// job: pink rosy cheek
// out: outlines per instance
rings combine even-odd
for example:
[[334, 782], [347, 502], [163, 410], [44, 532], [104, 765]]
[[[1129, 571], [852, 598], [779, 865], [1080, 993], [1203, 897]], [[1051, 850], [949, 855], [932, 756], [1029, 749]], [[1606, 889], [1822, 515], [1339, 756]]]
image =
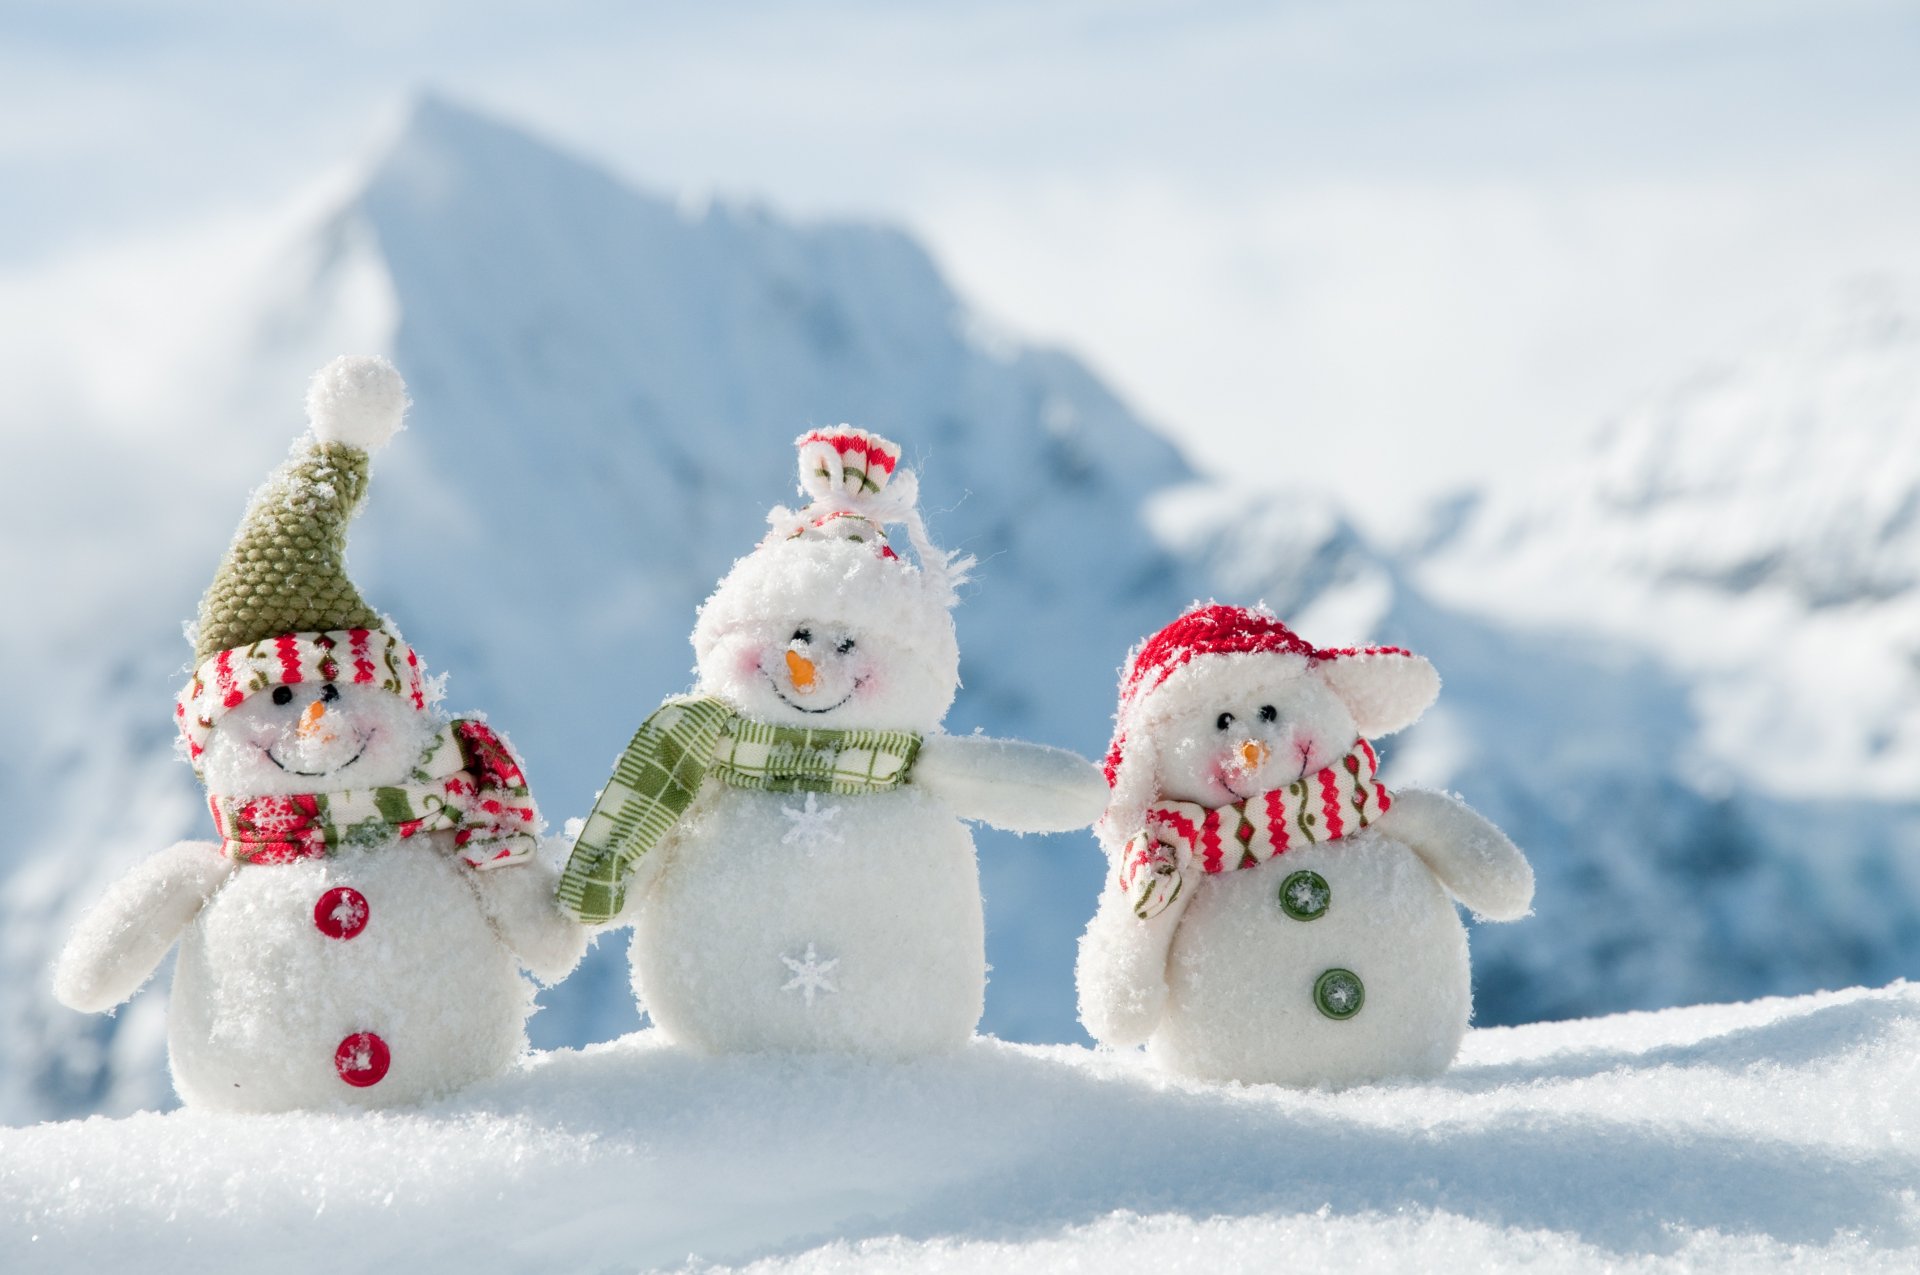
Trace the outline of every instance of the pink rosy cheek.
[[743, 678], [750, 678], [759, 672], [763, 663], [763, 652], [755, 648], [744, 648], [736, 654], [734, 665], [736, 674]]
[[1250, 777], [1236, 752], [1228, 751], [1217, 756], [1211, 767], [1211, 778], [1219, 790], [1229, 797], [1246, 792]]

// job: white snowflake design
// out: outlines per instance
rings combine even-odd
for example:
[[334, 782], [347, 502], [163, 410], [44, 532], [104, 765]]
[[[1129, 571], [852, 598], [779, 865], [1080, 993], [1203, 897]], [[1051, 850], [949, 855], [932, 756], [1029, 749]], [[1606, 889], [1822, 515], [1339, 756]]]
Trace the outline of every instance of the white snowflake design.
[[809, 1009], [813, 1005], [816, 994], [837, 992], [838, 988], [829, 976], [839, 963], [839, 958], [822, 960], [817, 953], [815, 944], [809, 942], [802, 957], [782, 956], [782, 961], [794, 976], [781, 986], [783, 991], [800, 991]]
[[811, 851], [841, 845], [844, 835], [834, 823], [842, 811], [837, 804], [821, 806], [815, 793], [807, 793], [803, 806], [783, 805], [780, 811], [791, 825], [781, 838], [781, 845], [801, 845]]
[[1318, 887], [1309, 879], [1302, 879], [1294, 884], [1289, 894], [1295, 909], [1305, 912], [1324, 910], [1326, 904]]
[[331, 920], [343, 930], [355, 929], [362, 923], [368, 911], [354, 894], [343, 894], [329, 913]]

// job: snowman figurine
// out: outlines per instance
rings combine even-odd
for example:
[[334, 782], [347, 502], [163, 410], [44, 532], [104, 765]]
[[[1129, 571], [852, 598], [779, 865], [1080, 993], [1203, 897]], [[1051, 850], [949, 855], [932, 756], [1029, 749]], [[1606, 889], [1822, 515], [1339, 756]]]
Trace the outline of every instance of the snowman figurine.
[[1499, 830], [1452, 796], [1423, 790], [1390, 794], [1376, 779], [1377, 756], [1369, 740], [1410, 726], [1438, 695], [1439, 679], [1429, 661], [1394, 647], [1319, 650], [1265, 611], [1209, 604], [1194, 608], [1134, 650], [1123, 671], [1115, 737], [1106, 762], [1112, 797], [1098, 831], [1116, 871], [1081, 942], [1077, 978], [1082, 1022], [1098, 1042], [1121, 1048], [1147, 1043], [1149, 1059], [1168, 1071], [1211, 1079], [1333, 1086], [1444, 1071], [1456, 1053], [1472, 1013], [1468, 945], [1454, 899], [1488, 920], [1515, 920], [1530, 908], [1534, 879], [1525, 858]]
[[169, 1011], [169, 1055], [177, 1094], [190, 1107], [240, 1111], [392, 1106], [440, 1095], [507, 1068], [523, 1051], [533, 991], [520, 966], [549, 981], [568, 973], [585, 947], [579, 926], [551, 904], [555, 872], [536, 857], [540, 823], [519, 762], [503, 738], [477, 719], [449, 720], [434, 709], [421, 663], [388, 621], [368, 607], [344, 572], [345, 528], [365, 495], [371, 451], [395, 433], [408, 401], [400, 376], [383, 358], [340, 358], [316, 375], [307, 400], [312, 433], [257, 493], [199, 611], [194, 672], [175, 709], [186, 753], [206, 786], [219, 842], [183, 842], [135, 866], [80, 922], [54, 970], [57, 998], [78, 1011], [106, 1011], [132, 995], [179, 940]]
[[[949, 608], [966, 565], [931, 545], [915, 508], [917, 482], [890, 441], [846, 426], [809, 433], [798, 440], [800, 485], [812, 501], [802, 512], [774, 509], [766, 541], [736, 564], [701, 608], [692, 637], [699, 677], [693, 694], [667, 701], [638, 730], [581, 830], [560, 886], [561, 902], [589, 925], [630, 924], [633, 986], [643, 1008], [669, 1040], [704, 1053], [797, 1049], [907, 1058], [966, 1042], [982, 1012], [986, 968], [978, 868], [967, 819], [1022, 832], [1068, 831], [1098, 818], [1107, 794], [1098, 769], [1071, 752], [938, 730], [958, 687], [958, 650]], [[919, 563], [898, 554], [884, 529], [903, 522]]]

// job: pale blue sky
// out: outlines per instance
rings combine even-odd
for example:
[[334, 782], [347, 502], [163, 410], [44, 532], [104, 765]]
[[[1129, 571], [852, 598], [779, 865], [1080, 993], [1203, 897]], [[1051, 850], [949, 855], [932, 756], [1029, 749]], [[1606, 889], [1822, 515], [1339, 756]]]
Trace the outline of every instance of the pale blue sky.
[[67, 3], [9, 0], [0, 24], [0, 279], [85, 259], [107, 245], [264, 210], [367, 151], [409, 91], [426, 84], [538, 130], [656, 190], [762, 198], [784, 211], [899, 219], [927, 238], [962, 289], [1014, 332], [1073, 345], [1214, 468], [1258, 467], [1301, 432], [1378, 435], [1392, 458], [1380, 477], [1390, 504], [1468, 479], [1494, 453], [1522, 467], [1561, 459], [1599, 418], [1864, 272], [1920, 269], [1920, 5], [1853, 1], [1542, 5], [1526, 3], [747, 5], [364, 3]]

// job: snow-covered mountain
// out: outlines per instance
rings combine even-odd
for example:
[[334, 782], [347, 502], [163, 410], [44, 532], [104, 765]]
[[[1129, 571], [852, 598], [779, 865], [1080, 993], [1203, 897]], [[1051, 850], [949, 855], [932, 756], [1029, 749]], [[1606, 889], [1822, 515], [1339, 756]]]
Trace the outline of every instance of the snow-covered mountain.
[[1797, 800], [1819, 790], [1908, 802], [1920, 796], [1920, 322], [1889, 280], [1862, 280], [1798, 325], [1781, 325], [1744, 357], [1709, 369], [1608, 424], [1583, 463], [1538, 493], [1494, 489], [1422, 571], [1423, 584], [1451, 600], [1521, 623], [1563, 625], [1619, 635], [1656, 650], [1695, 685], [1709, 759], [1739, 780]]
[[[1523, 828], [1548, 879], [1538, 908], [1572, 930], [1568, 1011], [1638, 1007], [1885, 979], [1920, 970], [1920, 353], [1920, 327], [1887, 281], [1846, 288], [1821, 312], [1767, 334], [1747, 356], [1688, 379], [1603, 428], [1582, 463], [1535, 489], [1492, 484], [1404, 567], [1429, 605], [1472, 616], [1498, 636], [1492, 649], [1525, 649], [1507, 662], [1533, 702], [1471, 694], [1442, 701], [1477, 719], [1470, 736], [1482, 750], [1517, 730], [1529, 757], [1544, 742], [1567, 763], [1494, 765], [1499, 793], [1478, 794]], [[1481, 953], [1543, 975], [1523, 936], [1485, 931]], [[1555, 745], [1526, 732], [1553, 719], [1566, 736]], [[1555, 880], [1572, 892], [1555, 902]]]
[[[1882, 669], [1914, 597], [1872, 528], [1905, 528], [1896, 492], [1846, 545], [1866, 603], [1699, 582], [1713, 556], [1675, 557], [1699, 535], [1653, 533], [1583, 476], [1538, 506], [1494, 489], [1419, 552], [1386, 552], [1357, 533], [1328, 493], [1277, 490], [1253, 474], [1205, 481], [1071, 356], [1009, 342], [970, 312], [911, 238], [884, 226], [792, 222], [751, 206], [690, 207], [634, 188], [514, 129], [427, 98], [357, 178], [272, 246], [229, 265], [217, 313], [172, 371], [64, 399], [57, 430], [0, 399], [0, 465], [38, 478], [0, 513], [8, 537], [0, 583], [36, 623], [0, 627], [10, 732], [0, 739], [0, 792], [17, 830], [0, 851], [0, 1117], [164, 1105], [159, 988], [107, 1021], [67, 1014], [45, 995], [44, 967], [68, 922], [115, 870], [205, 823], [191, 775], [172, 757], [169, 706], [188, 654], [177, 627], [191, 611], [249, 491], [297, 433], [304, 375], [341, 349], [391, 352], [417, 400], [409, 428], [381, 458], [350, 557], [364, 591], [450, 681], [451, 706], [484, 708], [523, 751], [550, 819], [582, 813], [639, 717], [689, 680], [692, 610], [791, 488], [791, 439], [808, 426], [847, 420], [897, 437], [919, 469], [934, 538], [983, 560], [958, 614], [965, 687], [947, 723], [1098, 752], [1105, 744], [1117, 667], [1129, 645], [1197, 597], [1268, 601], [1318, 641], [1395, 640], [1434, 656], [1448, 686], [1430, 719], [1386, 748], [1389, 780], [1448, 782], [1504, 823], [1531, 853], [1542, 880], [1536, 920], [1475, 932], [1479, 1019], [1496, 1023], [1841, 985], [1920, 972], [1920, 821], [1892, 766], [1871, 783], [1837, 784], [1848, 758], [1821, 737], [1717, 750], [1718, 702], [1761, 674], [1806, 692], [1821, 683], [1768, 665], [1679, 659], [1659, 624], [1620, 624], [1610, 590], [1718, 589], [1717, 598], [1771, 598], [1774, 641], [1797, 653], [1862, 605], [1874, 607]], [[980, 835], [993, 978], [984, 1029], [1013, 1040], [1073, 1040], [1072, 950], [1104, 871], [1091, 836], [1020, 839]], [[534, 1022], [537, 1043], [605, 1040], [636, 1025], [618, 940], [607, 939]], [[1698, 523], [1715, 524], [1710, 439], [1683, 485]], [[1801, 790], [1769, 782], [1763, 760], [1807, 754], [1829, 771]], [[1803, 541], [1752, 508], [1727, 508], [1790, 555]], [[1897, 725], [1917, 702], [1909, 671], [1873, 708]], [[123, 350], [182, 344], [123, 335], [91, 364], [111, 383]], [[1660, 471], [1661, 433], [1708, 431], [1689, 415], [1639, 427]], [[1911, 423], [1917, 398], [1888, 371], [1876, 400]], [[1489, 582], [1505, 573], [1522, 599], [1561, 597], [1561, 613], [1529, 610]], [[1859, 447], [1829, 457], [1836, 483], [1879, 455]], [[1847, 357], [1808, 355], [1808, 376], [1848, 377]], [[1770, 410], [1779, 394], [1754, 381], [1745, 400]], [[1721, 410], [1736, 437], [1754, 429], [1733, 403]], [[1812, 558], [1778, 578], [1829, 577]], [[1864, 428], [1836, 413], [1826, 434]]]

